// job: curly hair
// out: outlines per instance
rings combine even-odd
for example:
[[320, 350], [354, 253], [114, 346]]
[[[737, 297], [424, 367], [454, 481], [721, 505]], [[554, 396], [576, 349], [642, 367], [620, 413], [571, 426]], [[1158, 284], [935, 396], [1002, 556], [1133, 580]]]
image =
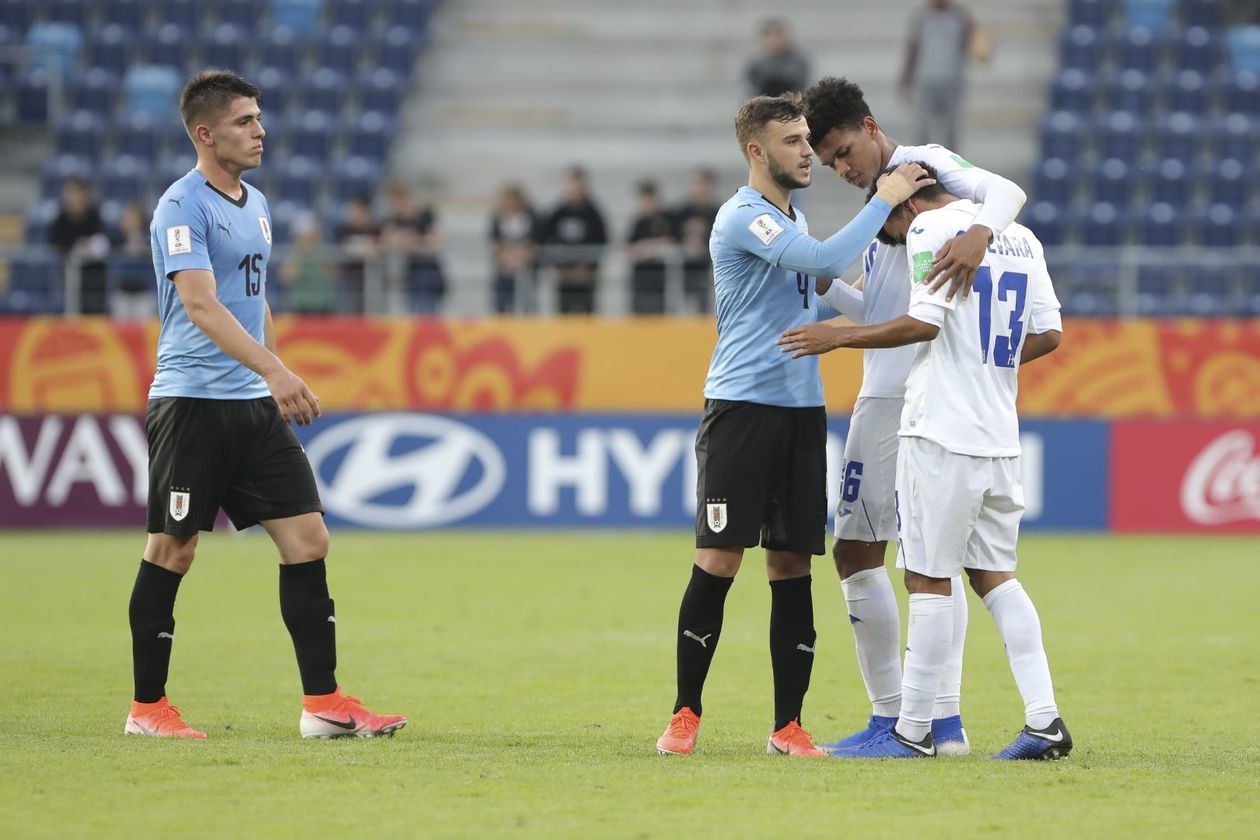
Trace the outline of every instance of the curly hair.
[[805, 113], [812, 139], [818, 141], [835, 128], [844, 131], [855, 129], [861, 126], [865, 118], [872, 115], [860, 86], [843, 78], [825, 77], [804, 92]]

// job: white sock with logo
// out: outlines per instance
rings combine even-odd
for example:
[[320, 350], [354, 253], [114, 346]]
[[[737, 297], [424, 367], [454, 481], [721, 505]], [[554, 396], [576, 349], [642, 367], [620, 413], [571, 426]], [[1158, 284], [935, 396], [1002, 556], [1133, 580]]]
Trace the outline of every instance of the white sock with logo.
[[910, 741], [920, 741], [930, 732], [933, 704], [949, 652], [953, 629], [954, 600], [951, 595], [918, 593], [909, 595], [909, 621], [906, 652], [903, 669], [902, 707], [896, 730]]
[[1011, 668], [1025, 707], [1027, 725], [1035, 729], [1043, 729], [1059, 716], [1054, 697], [1052, 681], [1043, 644], [1039, 617], [1031, 600], [1018, 580], [1012, 579], [994, 588], [982, 600], [995, 619], [1000, 634], [1005, 644]]
[[968, 606], [966, 588], [961, 575], [951, 579], [952, 593], [954, 603], [953, 624], [953, 634], [949, 654], [946, 661], [933, 710], [933, 719], [939, 719], [960, 715], [960, 701], [964, 650], [968, 620]]
[[901, 708], [900, 618], [895, 594], [886, 567], [860, 571], [841, 581], [850, 622], [854, 635], [859, 667], [875, 715], [897, 718]]

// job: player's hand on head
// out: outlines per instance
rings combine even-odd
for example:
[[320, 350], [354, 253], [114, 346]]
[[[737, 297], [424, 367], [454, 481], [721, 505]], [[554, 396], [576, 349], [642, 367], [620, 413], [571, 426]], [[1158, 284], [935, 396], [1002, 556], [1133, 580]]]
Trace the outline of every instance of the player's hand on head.
[[876, 195], [894, 206], [902, 203], [923, 187], [936, 183], [918, 163], [904, 163], [899, 165], [890, 173], [885, 174], [879, 179]]
[[809, 355], [819, 355], [841, 347], [845, 328], [829, 326], [821, 323], [812, 323], [793, 328], [784, 332], [776, 342], [782, 353], [791, 353], [793, 359]]
[[286, 369], [282, 369], [265, 380], [286, 422], [295, 422], [299, 425], [307, 425], [322, 414], [318, 399], [299, 376]]
[[945, 300], [950, 302], [959, 292], [964, 301], [970, 293], [976, 272], [984, 259], [989, 243], [987, 229], [982, 226], [974, 226], [966, 232], [947, 241], [935, 255], [932, 268], [924, 282], [928, 283], [930, 291], [935, 293], [948, 283]]

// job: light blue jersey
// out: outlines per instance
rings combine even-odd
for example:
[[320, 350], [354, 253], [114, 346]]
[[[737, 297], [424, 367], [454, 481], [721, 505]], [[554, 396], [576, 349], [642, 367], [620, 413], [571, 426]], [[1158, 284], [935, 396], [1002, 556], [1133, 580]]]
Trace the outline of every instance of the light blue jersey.
[[270, 392], [262, 377], [219, 349], [189, 318], [171, 276], [176, 272], [196, 268], [214, 273], [218, 299], [261, 344], [264, 340], [266, 270], [271, 254], [271, 228], [268, 204], [260, 192], [243, 182], [241, 200], [235, 200], [213, 188], [200, 173], [193, 169], [164, 192], [154, 213], [151, 234], [161, 328], [158, 343], [156, 372], [149, 397], [190, 397], [212, 399], [250, 399], [266, 397]]
[[790, 218], [753, 188], [743, 187], [719, 209], [709, 242], [714, 271], [718, 340], [711, 361], [704, 389], [705, 398], [751, 402], [784, 407], [816, 407], [825, 405], [817, 355], [793, 359], [774, 344], [784, 331], [838, 314], [814, 294], [814, 277], [836, 277], [858, 257], [883, 224], [892, 208], [879, 198], [871, 201], [851, 223], [823, 243], [809, 236], [806, 220], [798, 208]]

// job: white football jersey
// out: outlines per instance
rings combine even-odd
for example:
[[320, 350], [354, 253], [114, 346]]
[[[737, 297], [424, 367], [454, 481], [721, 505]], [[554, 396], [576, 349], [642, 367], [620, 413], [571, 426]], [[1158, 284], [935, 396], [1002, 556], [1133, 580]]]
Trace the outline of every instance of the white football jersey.
[[[865, 252], [863, 260], [863, 289], [865, 324], [880, 323], [906, 315], [910, 294], [910, 286], [905, 246], [886, 246], [874, 240]], [[890, 166], [908, 162], [924, 162], [937, 170], [940, 182], [952, 195], [978, 201], [977, 190], [980, 183], [993, 176], [991, 172], [974, 166], [944, 147], [936, 145], [898, 146], [890, 159]], [[891, 398], [902, 398], [905, 392], [906, 381], [915, 353], [913, 346], [867, 350], [863, 353], [863, 381], [859, 396]], [[1020, 210], [1016, 206], [1004, 222], [1009, 223]], [[1006, 225], [995, 221], [995, 230], [1002, 230]]]
[[907, 237], [907, 269], [913, 279], [908, 315], [941, 328], [935, 340], [917, 344], [908, 380], [899, 434], [904, 437], [923, 437], [957, 454], [986, 457], [1012, 457], [1021, 454], [1016, 409], [1019, 358], [1026, 335], [1061, 329], [1060, 306], [1050, 281], [1041, 244], [1030, 230], [1014, 222], [994, 240], [976, 275], [972, 292], [964, 302], [959, 296], [946, 303], [943, 289], [932, 295], [921, 281], [930, 270], [933, 256], [943, 243], [974, 223], [977, 205], [964, 199], [916, 216]]

